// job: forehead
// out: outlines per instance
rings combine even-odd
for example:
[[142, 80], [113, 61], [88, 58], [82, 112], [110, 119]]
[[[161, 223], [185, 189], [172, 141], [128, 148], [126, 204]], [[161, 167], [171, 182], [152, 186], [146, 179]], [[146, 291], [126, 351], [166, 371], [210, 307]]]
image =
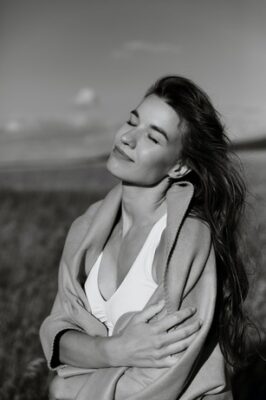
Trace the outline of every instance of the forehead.
[[155, 125], [164, 130], [168, 135], [170, 139], [175, 139], [177, 135], [179, 128], [180, 119], [178, 115], [175, 111], [171, 106], [167, 104], [165, 100], [155, 95], [150, 95], [142, 100], [136, 109], [138, 112], [141, 121], [146, 122], [144, 123]]

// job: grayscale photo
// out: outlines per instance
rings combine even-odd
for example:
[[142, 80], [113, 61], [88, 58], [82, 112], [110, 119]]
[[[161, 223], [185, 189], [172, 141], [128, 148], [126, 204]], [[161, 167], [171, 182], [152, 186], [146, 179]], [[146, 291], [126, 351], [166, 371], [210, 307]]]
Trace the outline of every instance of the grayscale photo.
[[266, 400], [266, 137], [266, 2], [257, 0], [190, 0], [74, 0], [0, 0], [0, 362], [0, 400]]

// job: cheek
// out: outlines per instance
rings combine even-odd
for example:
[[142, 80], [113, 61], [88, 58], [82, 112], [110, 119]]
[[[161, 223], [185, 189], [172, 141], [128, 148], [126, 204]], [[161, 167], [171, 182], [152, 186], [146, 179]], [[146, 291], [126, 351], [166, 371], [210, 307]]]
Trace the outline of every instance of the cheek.
[[169, 162], [169, 157], [163, 152], [158, 150], [158, 149], [150, 147], [150, 148], [144, 150], [139, 153], [138, 158], [139, 163], [146, 171], [155, 176], [161, 175], [160, 176], [164, 175], [167, 171]]

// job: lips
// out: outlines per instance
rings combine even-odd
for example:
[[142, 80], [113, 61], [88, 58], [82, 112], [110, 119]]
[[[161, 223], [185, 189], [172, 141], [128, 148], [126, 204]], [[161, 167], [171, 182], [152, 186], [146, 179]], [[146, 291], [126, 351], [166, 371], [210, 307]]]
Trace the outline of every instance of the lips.
[[113, 150], [113, 152], [121, 158], [125, 159], [125, 160], [133, 162], [131, 161], [133, 161], [122, 149], [117, 146], [115, 146]]

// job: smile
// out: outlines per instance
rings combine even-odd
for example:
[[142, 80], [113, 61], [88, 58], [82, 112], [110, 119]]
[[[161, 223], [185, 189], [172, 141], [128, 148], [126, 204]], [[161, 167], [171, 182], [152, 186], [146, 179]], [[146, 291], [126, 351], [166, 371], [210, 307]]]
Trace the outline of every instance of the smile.
[[119, 147], [115, 146], [113, 150], [113, 152], [117, 157], [122, 159], [125, 160], [133, 162], [133, 160], [124, 152]]

